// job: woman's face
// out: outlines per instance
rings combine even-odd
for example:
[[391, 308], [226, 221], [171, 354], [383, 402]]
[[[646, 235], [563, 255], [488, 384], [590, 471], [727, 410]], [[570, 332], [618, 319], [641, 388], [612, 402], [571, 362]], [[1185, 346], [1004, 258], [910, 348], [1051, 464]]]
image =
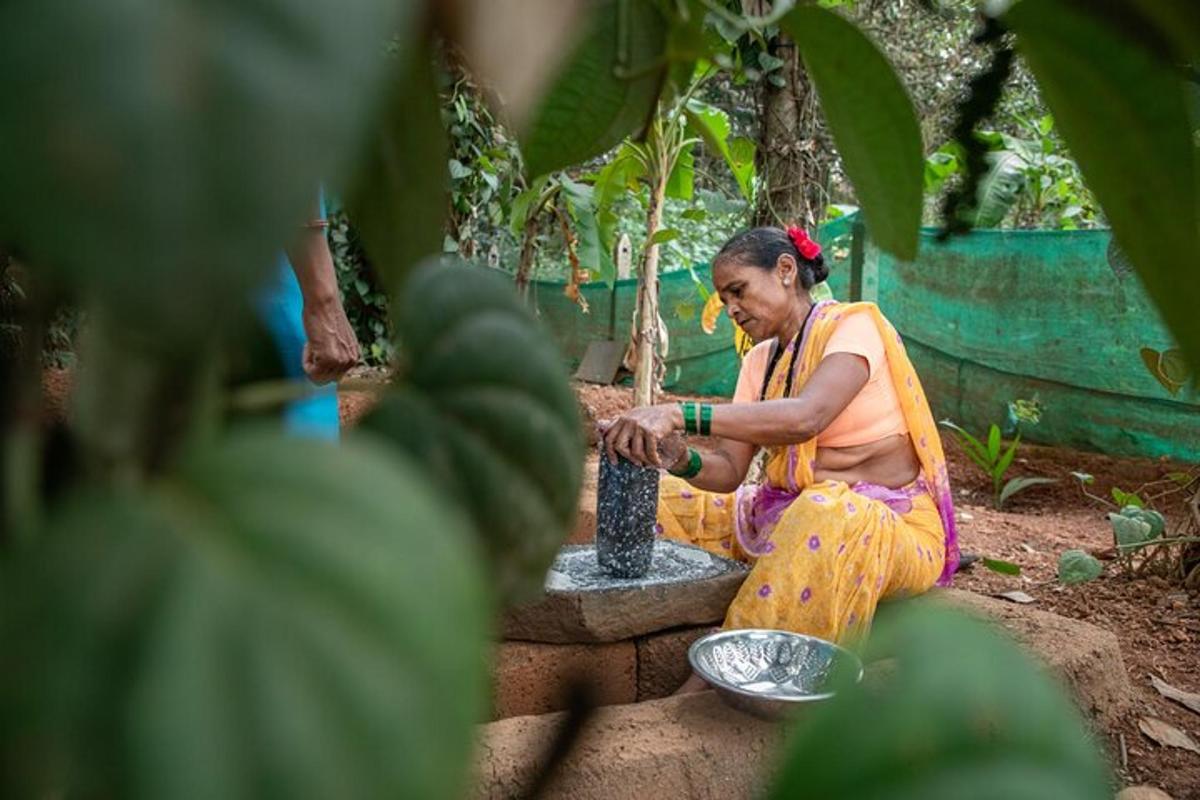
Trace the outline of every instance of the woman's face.
[[756, 343], [776, 337], [794, 316], [798, 301], [797, 282], [797, 265], [795, 259], [785, 255], [780, 257], [773, 269], [768, 270], [729, 259], [718, 260], [713, 269], [713, 282], [729, 316]]

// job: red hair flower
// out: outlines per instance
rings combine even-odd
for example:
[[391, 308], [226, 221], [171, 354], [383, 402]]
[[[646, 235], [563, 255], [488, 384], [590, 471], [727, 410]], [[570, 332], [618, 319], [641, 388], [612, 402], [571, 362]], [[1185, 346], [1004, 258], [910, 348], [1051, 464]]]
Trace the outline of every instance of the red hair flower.
[[809, 236], [802, 228], [793, 226], [787, 229], [787, 234], [802, 257], [811, 261], [821, 254], [822, 250], [820, 245], [809, 237]]

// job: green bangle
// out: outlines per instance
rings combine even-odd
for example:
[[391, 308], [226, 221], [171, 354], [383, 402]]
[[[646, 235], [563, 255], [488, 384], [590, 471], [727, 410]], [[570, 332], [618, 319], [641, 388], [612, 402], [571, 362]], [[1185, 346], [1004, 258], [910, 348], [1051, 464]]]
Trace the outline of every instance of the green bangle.
[[709, 404], [705, 403], [700, 405], [700, 411], [699, 430], [701, 436], [710, 436], [713, 407]]
[[693, 434], [697, 432], [699, 428], [696, 418], [696, 409], [695, 404], [683, 402], [680, 402], [679, 405], [682, 411], [685, 433], [689, 434]]
[[694, 448], [688, 447], [688, 459], [686, 467], [681, 472], [670, 471], [672, 475], [685, 479], [689, 479], [696, 476], [702, 470], [702, 458], [700, 453]]

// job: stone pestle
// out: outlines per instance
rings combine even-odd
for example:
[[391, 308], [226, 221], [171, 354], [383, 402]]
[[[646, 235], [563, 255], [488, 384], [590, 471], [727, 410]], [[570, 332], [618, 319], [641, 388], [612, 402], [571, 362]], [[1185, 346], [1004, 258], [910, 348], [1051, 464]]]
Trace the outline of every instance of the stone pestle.
[[619, 456], [615, 464], [609, 461], [607, 454], [601, 453], [597, 494], [596, 529], [595, 543], [597, 557], [602, 571], [615, 578], [641, 578], [649, 572], [654, 551], [659, 479], [659, 471], [655, 468], [641, 467]]

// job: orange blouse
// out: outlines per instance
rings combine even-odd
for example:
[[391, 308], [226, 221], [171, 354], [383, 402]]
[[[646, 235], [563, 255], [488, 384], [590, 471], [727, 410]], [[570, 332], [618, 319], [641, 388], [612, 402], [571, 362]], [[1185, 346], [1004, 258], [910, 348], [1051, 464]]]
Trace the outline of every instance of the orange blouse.
[[[871, 443], [893, 435], [909, 433], [886, 359], [884, 346], [874, 323], [866, 313], [856, 313], [848, 316], [837, 325], [823, 353], [823, 358], [838, 352], [852, 353], [866, 359], [869, 369], [869, 381], [837, 418], [817, 436], [818, 447], [849, 447]], [[759, 400], [764, 382], [774, 340], [768, 340], [753, 347], [743, 360], [733, 400], [737, 402], [755, 402]]]

